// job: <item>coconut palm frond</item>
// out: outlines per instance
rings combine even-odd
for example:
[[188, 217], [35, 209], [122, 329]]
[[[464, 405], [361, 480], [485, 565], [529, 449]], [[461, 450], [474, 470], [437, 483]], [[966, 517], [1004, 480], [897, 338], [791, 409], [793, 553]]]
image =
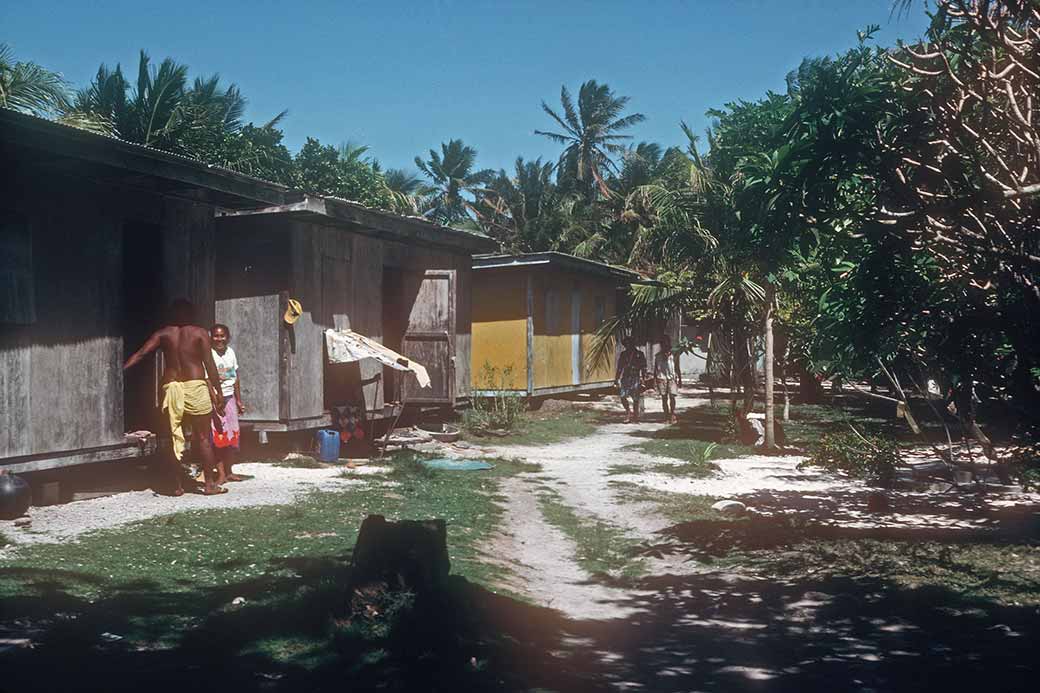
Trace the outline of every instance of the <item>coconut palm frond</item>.
[[99, 114], [74, 110], [69, 110], [58, 117], [58, 121], [66, 125], [98, 134], [113, 136], [118, 136], [118, 132], [114, 124], [103, 116]]
[[6, 44], [0, 43], [0, 106], [39, 116], [46, 116], [65, 111], [70, 107], [70, 94], [68, 85], [61, 75], [46, 69], [32, 62], [18, 62], [14, 60], [12, 49]]
[[666, 320], [687, 306], [699, 296], [695, 288], [684, 284], [645, 285], [641, 284], [633, 284], [630, 288], [631, 304], [628, 309], [606, 319], [593, 336], [589, 350], [584, 359], [584, 369], [588, 375], [599, 370], [610, 363], [615, 351], [616, 345], [622, 336], [631, 332], [640, 325], [655, 321]]

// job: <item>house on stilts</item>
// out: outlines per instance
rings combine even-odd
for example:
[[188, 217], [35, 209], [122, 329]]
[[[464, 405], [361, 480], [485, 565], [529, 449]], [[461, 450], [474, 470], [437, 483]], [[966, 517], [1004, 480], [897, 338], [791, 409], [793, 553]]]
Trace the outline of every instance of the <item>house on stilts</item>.
[[[7, 110], [0, 110], [0, 157], [8, 184], [0, 204], [0, 469], [19, 472], [129, 459], [154, 453], [155, 438], [126, 435], [141, 430], [161, 432], [161, 356], [124, 373], [122, 363], [159, 324], [172, 299], [192, 300], [200, 324], [228, 323], [243, 371], [243, 397], [250, 407], [242, 426], [267, 431], [297, 430], [327, 424], [330, 408], [361, 392], [357, 406], [378, 417], [385, 402], [403, 399], [431, 406], [451, 406], [469, 396], [471, 255], [495, 249], [493, 241], [424, 220], [373, 210], [351, 202], [308, 195], [199, 161]], [[433, 386], [420, 392], [378, 376], [383, 368], [363, 363], [329, 367], [323, 357], [322, 332], [327, 328], [351, 328], [427, 365]], [[282, 320], [289, 298], [302, 304], [302, 315], [291, 327]]]
[[[597, 362], [590, 358], [596, 332], [604, 322], [629, 306], [632, 285], [647, 281], [639, 274], [631, 270], [556, 252], [509, 255], [480, 255], [473, 259], [473, 339], [471, 368], [475, 395], [512, 391], [533, 398], [566, 396], [584, 392], [604, 392], [612, 388], [617, 356], [613, 349]], [[651, 359], [663, 331], [676, 332], [670, 320], [638, 325], [633, 335]]]

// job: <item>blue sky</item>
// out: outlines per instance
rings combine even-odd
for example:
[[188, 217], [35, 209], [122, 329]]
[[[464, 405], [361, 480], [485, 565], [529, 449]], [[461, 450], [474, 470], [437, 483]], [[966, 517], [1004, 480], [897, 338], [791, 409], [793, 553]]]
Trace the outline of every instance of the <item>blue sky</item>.
[[832, 54], [854, 46], [856, 30], [879, 23], [881, 46], [920, 36], [927, 24], [923, 1], [906, 17], [891, 17], [891, 0], [839, 0], [636, 2], [470, 2], [443, 0], [409, 3], [224, 1], [163, 3], [117, 2], [34, 2], [0, 3], [0, 40], [12, 46], [18, 59], [31, 60], [64, 74], [77, 88], [86, 85], [102, 61], [136, 70], [138, 49], [144, 48], [156, 62], [167, 56], [190, 65], [191, 75], [220, 73], [224, 80], [236, 82], [249, 100], [248, 118], [261, 122], [287, 108], [286, 143], [294, 152], [310, 135], [332, 145], [348, 140], [365, 143], [385, 166], [414, 168], [413, 157], [453, 137], [477, 148], [479, 167], [510, 167], [516, 156], [556, 158], [560, 147], [532, 133], [552, 125], [540, 109], [541, 100], [557, 105], [561, 83], [575, 93], [582, 80], [595, 79], [632, 98], [629, 107], [648, 118], [631, 131], [635, 139], [682, 144], [678, 123], [683, 118], [700, 133], [709, 123], [704, 111], [733, 100], [758, 98], [768, 89], [783, 90], [785, 75], [805, 57]]

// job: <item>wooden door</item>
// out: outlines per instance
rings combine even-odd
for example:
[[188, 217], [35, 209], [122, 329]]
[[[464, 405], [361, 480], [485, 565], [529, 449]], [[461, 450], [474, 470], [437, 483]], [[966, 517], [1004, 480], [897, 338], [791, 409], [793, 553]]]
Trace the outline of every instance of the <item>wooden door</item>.
[[431, 379], [431, 388], [420, 388], [412, 374], [402, 374], [402, 389], [405, 402], [421, 404], [455, 404], [454, 372], [456, 308], [456, 270], [428, 270], [423, 272], [404, 272], [404, 307], [409, 313], [401, 343], [400, 353], [426, 367]]

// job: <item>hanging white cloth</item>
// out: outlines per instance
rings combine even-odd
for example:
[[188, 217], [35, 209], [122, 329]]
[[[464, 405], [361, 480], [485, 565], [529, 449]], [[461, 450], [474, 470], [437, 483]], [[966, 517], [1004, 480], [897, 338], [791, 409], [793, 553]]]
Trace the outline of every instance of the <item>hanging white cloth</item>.
[[362, 335], [352, 331], [327, 329], [324, 334], [329, 363], [346, 363], [359, 361], [366, 358], [370, 358], [397, 370], [410, 371], [414, 374], [420, 387], [425, 388], [432, 386], [426, 367]]

